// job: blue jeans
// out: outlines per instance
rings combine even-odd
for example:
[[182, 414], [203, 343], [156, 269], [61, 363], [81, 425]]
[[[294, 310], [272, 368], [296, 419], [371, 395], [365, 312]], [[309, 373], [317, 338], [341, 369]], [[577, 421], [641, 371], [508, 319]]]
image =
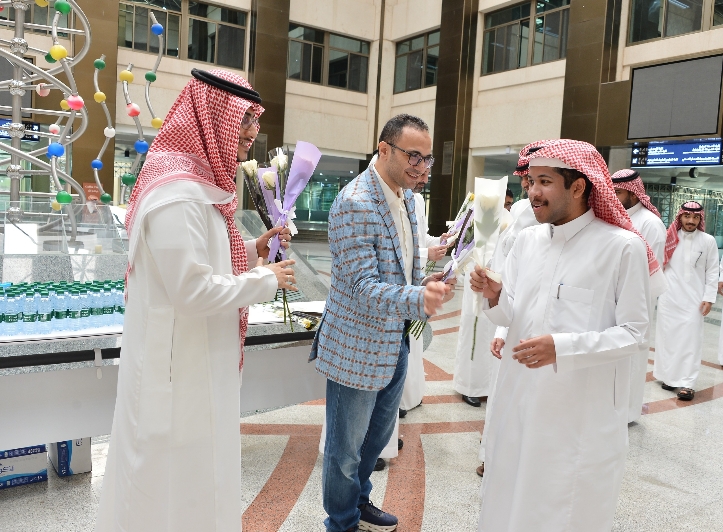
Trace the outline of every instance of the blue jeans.
[[388, 386], [380, 391], [359, 390], [328, 380], [326, 392], [326, 417], [327, 427], [322, 477], [323, 504], [328, 516], [324, 522], [328, 532], [343, 532], [357, 525], [360, 517], [358, 506], [369, 502], [372, 485], [370, 478], [377, 460], [393, 434], [406, 375], [409, 344], [408, 338], [402, 338], [394, 376]]

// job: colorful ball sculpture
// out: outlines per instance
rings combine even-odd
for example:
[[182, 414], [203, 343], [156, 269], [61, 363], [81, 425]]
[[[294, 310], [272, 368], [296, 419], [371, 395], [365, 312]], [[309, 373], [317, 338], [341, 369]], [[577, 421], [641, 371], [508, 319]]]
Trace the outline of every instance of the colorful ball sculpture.
[[47, 153], [48, 157], [60, 157], [64, 155], [65, 149], [63, 145], [59, 143], [54, 142], [50, 143], [47, 149]]
[[91, 167], [96, 170], [101, 170], [103, 167], [103, 162], [99, 159], [94, 159], [91, 163]]
[[58, 44], [52, 46], [49, 51], [50, 56], [57, 61], [61, 60], [67, 57], [68, 53], [66, 48], [63, 46]]
[[70, 107], [68, 101], [65, 99], [64, 99], [60, 101], [60, 108], [66, 111], [70, 110]]
[[59, 211], [61, 210], [62, 206], [57, 200], [53, 200], [51, 203], [51, 208], [55, 211]]
[[133, 83], [134, 79], [134, 75], [131, 71], [127, 70], [124, 70], [120, 72], [119, 76], [119, 80], [123, 82]]
[[116, 132], [114, 128], [110, 127], [106, 127], [104, 130], [104, 136], [108, 138], [114, 138], [116, 134]]
[[70, 108], [77, 111], [83, 108], [84, 104], [84, 101], [82, 97], [78, 95], [72, 95], [67, 98], [67, 102]]
[[135, 175], [131, 173], [126, 173], [122, 175], [121, 180], [123, 184], [127, 186], [130, 186], [134, 185], [137, 179]]
[[57, 124], [50, 124], [48, 128], [50, 133], [56, 135], [60, 133], [60, 126]]
[[135, 141], [134, 146], [135, 151], [140, 154], [144, 154], [148, 152], [149, 148], [149, 143], [144, 140], [139, 139]]
[[131, 103], [127, 105], [127, 112], [128, 116], [132, 117], [136, 117], [140, 115], [141, 111], [140, 106], [135, 103]]
[[60, 190], [56, 195], [56, 201], [60, 204], [69, 204], [72, 202], [72, 198], [70, 194], [64, 190]]
[[67, 14], [71, 11], [71, 6], [67, 1], [63, 0], [56, 0], [54, 7], [56, 10], [63, 14]]
[[45, 61], [51, 64], [55, 63], [56, 61], [49, 52], [45, 56]]
[[158, 23], [156, 23], [151, 26], [151, 30], [153, 34], [159, 36], [163, 34], [164, 30], [163, 26]]
[[146, 80], [147, 81], [151, 82], [151, 83], [156, 81], [157, 77], [157, 76], [154, 72], [150, 71], [148, 71], [144, 76]]
[[36, 92], [39, 96], [44, 97], [48, 96], [50, 94], [50, 90], [45, 83], [38, 83], [36, 87]]
[[46, 7], [49, 5], [49, 1], [47, 0], [35, 0], [36, 5], [38, 5], [38, 7]]
[[163, 119], [156, 117], [151, 120], [151, 124], [155, 129], [159, 129], [162, 127], [163, 123]]
[[106, 64], [104, 60], [100, 59], [96, 59], [94, 62], [94, 67], [99, 70], [103, 70], [106, 66]]
[[108, 193], [103, 193], [100, 198], [101, 202], [105, 204], [108, 204], [112, 202], [112, 196]]
[[106, 94], [101, 91], [99, 91], [94, 94], [94, 99], [97, 103], [101, 103], [105, 101], [106, 99]]

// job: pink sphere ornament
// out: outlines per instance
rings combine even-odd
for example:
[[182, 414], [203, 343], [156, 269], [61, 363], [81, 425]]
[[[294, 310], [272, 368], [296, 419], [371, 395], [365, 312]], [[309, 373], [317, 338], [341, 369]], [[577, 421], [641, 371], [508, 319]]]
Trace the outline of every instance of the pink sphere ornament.
[[52, 134], [56, 135], [60, 133], [60, 126], [56, 124], [53, 124], [49, 125], [49, 132]]
[[83, 108], [84, 102], [82, 98], [78, 95], [72, 95], [67, 98], [68, 105], [71, 109], [77, 111]]
[[50, 89], [43, 83], [39, 83], [36, 87], [36, 91], [39, 96], [44, 97], [48, 96], [50, 93]]
[[141, 111], [141, 110], [138, 104], [134, 103], [131, 103], [127, 105], [127, 112], [128, 116], [132, 117], [136, 117], [140, 115]]

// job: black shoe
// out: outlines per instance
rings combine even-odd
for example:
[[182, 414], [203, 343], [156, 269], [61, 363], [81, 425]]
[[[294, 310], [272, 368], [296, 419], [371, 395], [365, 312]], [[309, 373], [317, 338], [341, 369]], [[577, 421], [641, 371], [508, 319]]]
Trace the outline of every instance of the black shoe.
[[404, 443], [402, 439], [400, 438], [398, 438], [398, 450], [401, 450], [403, 447]]
[[661, 385], [662, 389], [669, 391], [674, 391], [678, 389], [675, 387], [670, 386], [663, 382]]
[[407, 410], [400, 408], [399, 409], [399, 418], [404, 418], [407, 414]]
[[378, 458], [375, 465], [374, 470], [375, 471], [381, 471], [385, 469], [386, 465], [386, 463], [384, 459], [380, 458]]
[[361, 512], [360, 522], [359, 520], [359, 531], [382, 532], [392, 531], [396, 529], [399, 521], [396, 517], [377, 508], [371, 503], [367, 503], [358, 507]]
[[461, 395], [464, 401], [465, 402], [471, 406], [476, 407], [481, 407], [481, 401], [476, 397], [470, 397], [465, 395]]

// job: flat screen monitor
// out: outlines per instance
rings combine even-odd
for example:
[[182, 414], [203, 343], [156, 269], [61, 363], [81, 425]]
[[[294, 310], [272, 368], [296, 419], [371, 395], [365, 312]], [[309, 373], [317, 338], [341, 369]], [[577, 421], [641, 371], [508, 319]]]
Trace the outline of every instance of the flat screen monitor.
[[723, 73], [723, 54], [633, 69], [628, 135], [628, 139], [660, 138], [693, 135], [714, 135], [718, 134], [721, 94], [721, 84]]
[[664, 167], [668, 166], [683, 167], [690, 167], [721, 164], [721, 138], [701, 139], [686, 141], [653, 141], [645, 143], [635, 143], [632, 148], [631, 166], [636, 167]]

